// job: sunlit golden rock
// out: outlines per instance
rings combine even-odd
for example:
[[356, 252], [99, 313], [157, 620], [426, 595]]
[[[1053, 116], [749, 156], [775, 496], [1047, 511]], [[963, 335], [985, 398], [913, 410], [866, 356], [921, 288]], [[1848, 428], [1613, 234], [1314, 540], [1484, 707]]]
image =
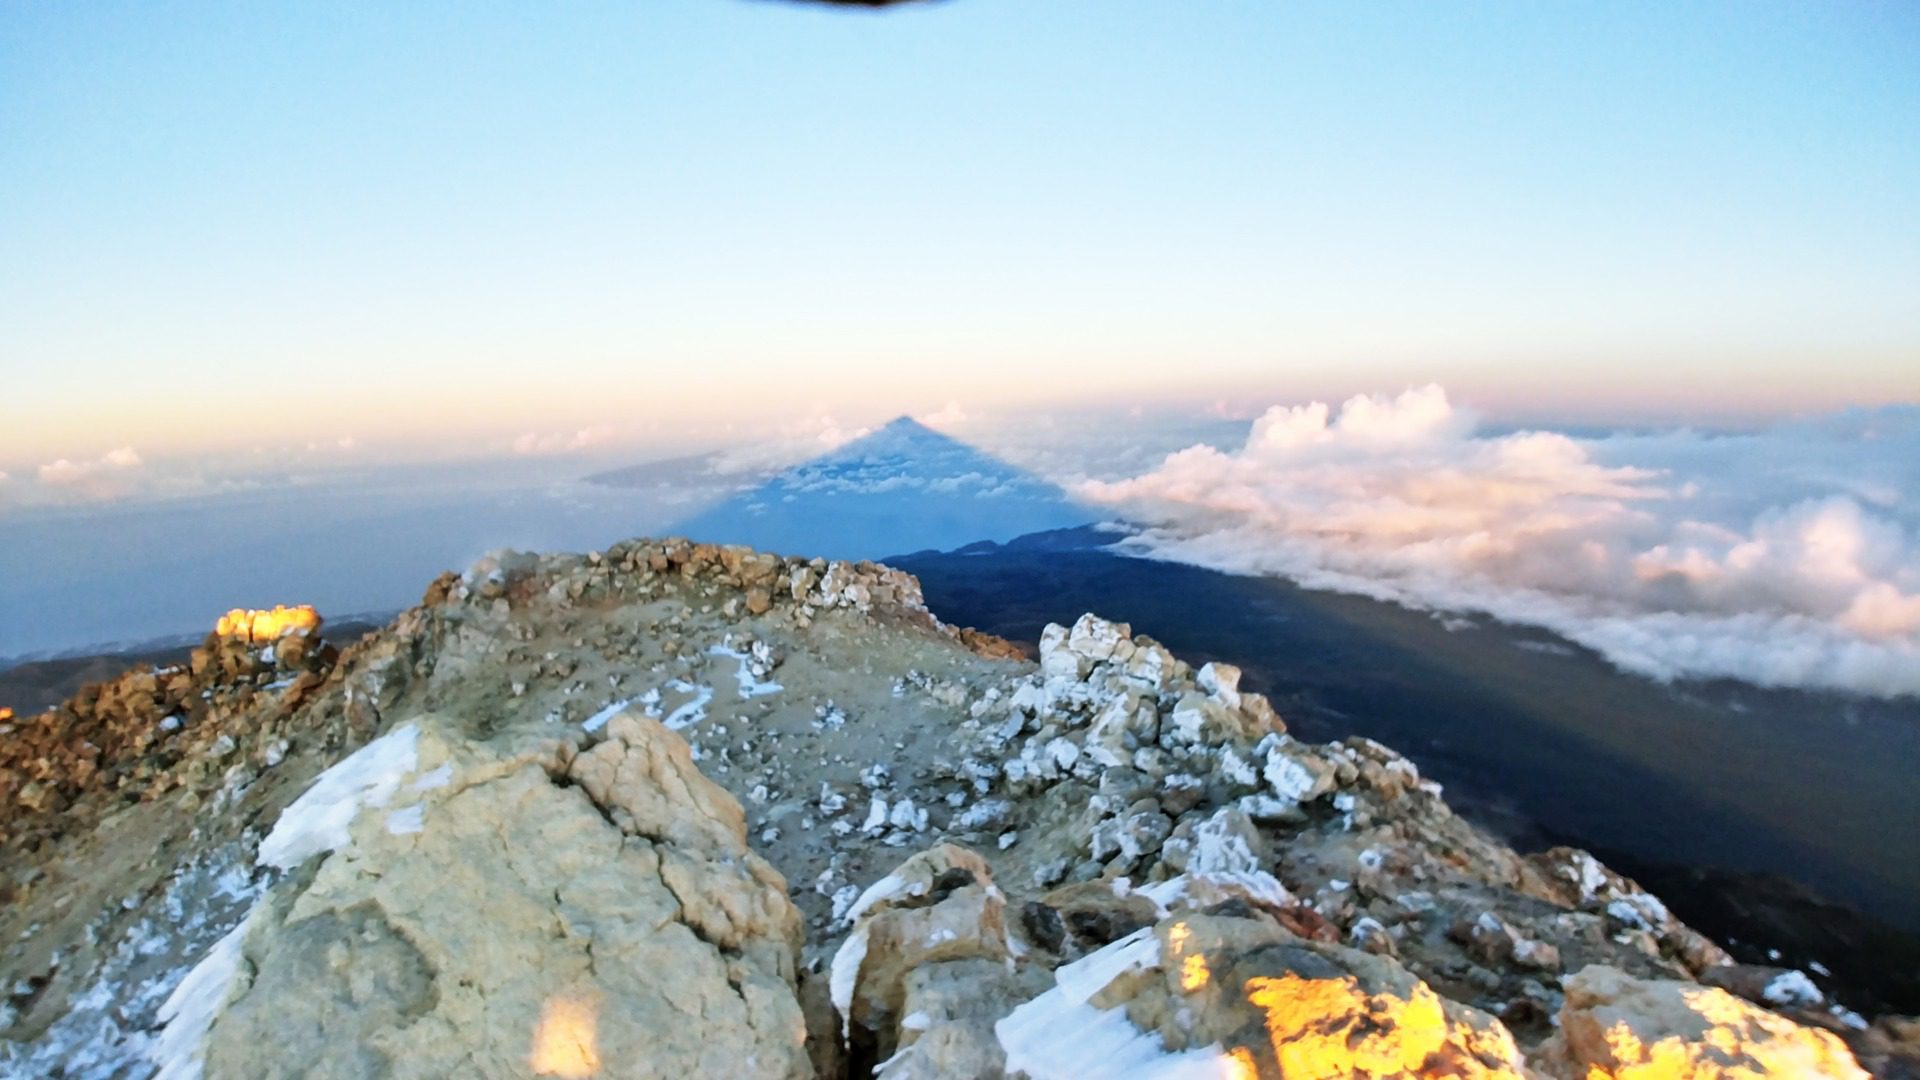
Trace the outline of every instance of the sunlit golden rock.
[[305, 605], [291, 607], [277, 605], [270, 610], [248, 609], [233, 609], [219, 619], [214, 632], [224, 638], [236, 638], [256, 643], [268, 643], [290, 634], [310, 634], [318, 630], [323, 620], [313, 607]]
[[1174, 915], [1056, 971], [1057, 987], [1018, 1009], [997, 1027], [1009, 1070], [1050, 1077], [1072, 1075], [1072, 1053], [1081, 1051], [1098, 1060], [1149, 1060], [1185, 1075], [1214, 1075], [1242, 1080], [1372, 1080], [1433, 1076], [1517, 1080], [1530, 1076], [1511, 1033], [1494, 1017], [1441, 997], [1395, 962], [1345, 947], [1301, 939], [1266, 912], [1245, 915]]
[[1642, 980], [1605, 966], [1591, 966], [1566, 980], [1560, 1035], [1539, 1055], [1539, 1063], [1553, 1074], [1573, 1080], [1705, 1080], [1709, 1078], [1803, 1078], [1807, 1080], [1863, 1080], [1868, 1076], [1839, 1038], [1830, 1033], [1805, 1027], [1718, 989], [1675, 980]]
[[1279, 1074], [1292, 1080], [1330, 1080], [1440, 1074], [1464, 1077], [1521, 1077], [1519, 1052], [1510, 1035], [1496, 1023], [1480, 1029], [1449, 1019], [1439, 997], [1423, 983], [1414, 985], [1404, 997], [1392, 992], [1368, 994], [1354, 977], [1307, 978], [1289, 972], [1276, 978], [1250, 978], [1244, 987], [1248, 1001], [1265, 1013], [1267, 1031]]

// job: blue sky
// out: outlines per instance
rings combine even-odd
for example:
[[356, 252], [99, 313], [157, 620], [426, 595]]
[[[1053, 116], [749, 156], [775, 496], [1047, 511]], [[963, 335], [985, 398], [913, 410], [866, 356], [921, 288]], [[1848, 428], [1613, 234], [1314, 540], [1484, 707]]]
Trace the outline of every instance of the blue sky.
[[1317, 5], [960, 0], [874, 15], [755, 0], [656, 0], [619, 5], [10, 4], [0, 15], [0, 471], [134, 447], [144, 458], [340, 442], [386, 454], [482, 453], [531, 432], [611, 430], [682, 439], [824, 411], [864, 420], [959, 401], [972, 411], [1078, 404], [1271, 402], [1439, 381], [1486, 413], [1583, 421], [1721, 418], [1920, 399], [1920, 8], [1892, 3]]

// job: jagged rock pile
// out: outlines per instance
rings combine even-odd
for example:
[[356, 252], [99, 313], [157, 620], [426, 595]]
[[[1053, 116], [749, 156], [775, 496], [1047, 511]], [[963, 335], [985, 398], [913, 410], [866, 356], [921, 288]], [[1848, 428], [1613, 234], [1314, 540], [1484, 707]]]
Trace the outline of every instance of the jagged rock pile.
[[[1523, 858], [1456, 818], [1411, 762], [1365, 738], [1318, 747], [1292, 740], [1264, 697], [1239, 691], [1237, 670], [1213, 663], [1195, 671], [1127, 628], [1090, 616], [1042, 634], [1039, 671], [973, 703], [976, 761], [999, 762], [998, 787], [1037, 806], [1006, 868], [1026, 899], [1005, 899], [978, 854], [945, 847], [916, 858], [868, 890], [849, 909], [856, 926], [833, 962], [834, 987], [859, 1060], [882, 1063], [881, 1076], [949, 1075], [959, 1059], [1039, 1076], [1164, 1075], [1522, 1075], [1524, 1042], [1571, 1077], [1635, 1064], [1598, 1055], [1593, 1042], [1548, 1042], [1593, 1003], [1564, 993], [1561, 982], [1579, 972], [1612, 972], [1631, 986], [1692, 987], [1700, 975], [1734, 968], [1721, 949], [1674, 918], [1658, 900], [1580, 851], [1561, 849]], [[980, 1018], [919, 1007], [911, 988], [958, 960], [993, 962], [1018, 958], [1021, 965], [1057, 966], [1058, 987], [1013, 1009], [988, 1039]], [[1797, 1049], [1776, 1060], [1848, 1064], [1779, 1075], [1857, 1075], [1839, 1038], [1744, 1005]], [[930, 956], [890, 923], [910, 918], [951, 950], [970, 943], [965, 953]], [[1817, 990], [1798, 1013], [1812, 1023], [1845, 1030], [1845, 1012], [1821, 1012]], [[1667, 1036], [1700, 1053], [1711, 1024]], [[1018, 997], [998, 976], [981, 980], [988, 998]], [[1717, 991], [1704, 1013], [1722, 1015], [1736, 999]], [[1157, 966], [1159, 978], [1121, 980], [1120, 973]], [[1094, 1045], [1126, 1067], [1095, 1068]], [[877, 952], [876, 943], [904, 940], [903, 956]], [[969, 889], [992, 899], [958, 906]]]
[[999, 760], [1003, 787], [1015, 797], [1036, 800], [1041, 823], [1022, 859], [1037, 885], [1124, 878], [1145, 894], [1225, 879], [1292, 916], [1301, 927], [1399, 958], [1454, 996], [1522, 1022], [1546, 1019], [1555, 975], [1591, 963], [1610, 963], [1641, 974], [1691, 978], [1729, 959], [1715, 945], [1674, 919], [1661, 903], [1584, 853], [1563, 848], [1525, 859], [1450, 813], [1436, 784], [1421, 779], [1415, 764], [1370, 739], [1315, 746], [1293, 740], [1264, 697], [1238, 690], [1238, 670], [1211, 663], [1195, 671], [1147, 638], [1133, 639], [1126, 627], [1087, 615], [1072, 628], [1050, 627], [1040, 640], [1040, 671], [974, 703], [978, 753], [986, 762]]
[[[0, 744], [10, 785], [1, 803], [0, 1076], [139, 1076], [167, 994], [282, 872], [253, 858], [264, 833], [315, 777], [381, 732], [442, 708], [484, 735], [524, 726], [604, 732], [615, 705], [646, 696], [623, 685], [640, 679], [684, 712], [691, 733], [709, 736], [787, 701], [811, 723], [817, 703], [792, 695], [751, 701], [733, 693], [735, 659], [710, 652], [731, 641], [741, 646], [741, 672], [767, 671], [769, 630], [832, 642], [856, 633], [829, 665], [851, 689], [891, 702], [889, 683], [857, 662], [903, 634], [936, 657], [953, 652], [956, 632], [938, 627], [920, 604], [917, 581], [890, 568], [772, 556], [681, 541], [633, 541], [590, 555], [501, 555], [433, 582], [422, 605], [355, 644], [337, 651], [300, 618], [232, 616], [181, 671], [134, 671], [41, 716], [14, 723], [32, 736]], [[19, 796], [37, 778], [59, 786], [59, 801]], [[738, 748], [719, 747], [711, 769], [729, 770]]]
[[[1057, 952], [1065, 935], [1008, 933], [1004, 913], [1020, 901], [1001, 895], [980, 855], [945, 846], [915, 856], [861, 897], [855, 929], [835, 961], [836, 1004], [877, 1041], [865, 1053], [883, 1079], [1007, 1075], [1033, 1078], [1205, 1077], [1310, 1080], [1420, 1076], [1592, 1079], [1640, 1077], [1866, 1077], [1839, 1037], [1786, 1019], [1720, 990], [1677, 979], [1641, 979], [1599, 964], [1567, 977], [1558, 1033], [1527, 1053], [1499, 1018], [1447, 998], [1387, 956], [1301, 934], [1288, 917], [1240, 883], [1214, 883], [1225, 899], [1201, 904], [1186, 890], [1152, 902], [1155, 919], [1069, 961]], [[1024, 901], [1026, 912], [1047, 908], [1045, 901]], [[1049, 980], [1033, 977], [1053, 964]]]
[[[59, 708], [7, 724], [0, 731], [0, 847], [29, 847], [66, 829], [85, 826], [107, 800], [75, 807], [99, 792], [138, 802], [180, 787], [203, 786], [232, 754], [239, 740], [257, 737], [257, 724], [296, 704], [328, 677], [339, 654], [320, 637], [321, 618], [310, 608], [281, 609], [275, 612], [230, 612], [183, 665], [132, 672], [115, 681], [89, 686]], [[257, 699], [272, 694], [279, 709], [261, 709]]]
[[1857, 1060], [1892, 1076], [1916, 1040], [1898, 1019], [1866, 1027], [1797, 973], [1741, 968], [1638, 887], [1577, 850], [1520, 856], [1456, 817], [1412, 763], [1368, 739], [1305, 745], [1229, 665], [1190, 666], [1127, 627], [1090, 616], [1042, 635], [1037, 666], [1011, 643], [942, 625], [923, 608], [917, 581], [885, 567], [796, 559], [677, 541], [634, 541], [588, 556], [500, 554], [433, 583], [423, 604], [347, 651], [211, 641], [183, 687], [203, 703], [182, 730], [158, 731], [161, 703], [101, 713], [99, 699], [145, 701], [140, 673], [41, 723], [55, 746], [88, 737], [98, 749], [88, 781], [63, 789], [64, 816], [11, 797], [9, 851], [23, 868], [0, 930], [10, 994], [0, 1014], [0, 1076], [290, 1075], [317, 1063], [327, 1075], [1090, 1076], [1623, 1076], [1685, 1062], [1695, 1075], [1859, 1075]]

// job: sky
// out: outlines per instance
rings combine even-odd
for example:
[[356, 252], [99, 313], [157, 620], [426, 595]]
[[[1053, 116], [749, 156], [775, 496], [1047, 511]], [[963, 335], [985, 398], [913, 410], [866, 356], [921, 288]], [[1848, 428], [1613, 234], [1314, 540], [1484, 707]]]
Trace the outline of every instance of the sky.
[[[1128, 551], [1361, 593], [1443, 614], [1541, 625], [1652, 678], [1709, 677], [1883, 695], [1920, 693], [1920, 7], [1902, 3], [1174, 4], [1110, 0], [947, 0], [876, 12], [770, 0], [653, 0], [643, 3], [0, 5], [0, 655], [191, 631], [230, 606], [312, 601], [335, 613], [400, 607], [434, 574], [502, 546], [577, 550], [681, 523], [711, 500], [910, 413], [1140, 528]], [[645, 489], [582, 482], [596, 470], [709, 453]]]
[[0, 9], [0, 471], [12, 486], [112, 497], [155, 463], [201, 461], [224, 478], [391, 461], [708, 446], [823, 415], [869, 424], [895, 414], [1138, 404], [1256, 414], [1269, 405], [1440, 382], [1493, 420], [1723, 425], [1920, 398], [1920, 10], [1906, 4], [1172, 4], [1106, 0], [952, 0], [873, 13], [758, 0], [655, 0], [642, 4], [15, 4]]

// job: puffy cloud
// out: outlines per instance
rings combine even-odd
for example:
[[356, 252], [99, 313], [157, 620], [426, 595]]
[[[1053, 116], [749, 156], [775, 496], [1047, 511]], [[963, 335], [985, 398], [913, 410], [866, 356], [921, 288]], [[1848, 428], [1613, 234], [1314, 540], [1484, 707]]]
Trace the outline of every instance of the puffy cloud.
[[949, 399], [941, 410], [915, 417], [924, 424], [935, 427], [955, 425], [965, 423], [969, 418], [968, 414], [956, 400]]
[[[605, 441], [612, 435], [612, 429], [602, 426], [577, 429], [570, 432], [527, 432], [514, 439], [511, 446], [514, 453], [524, 456], [546, 456], [578, 452]], [[342, 443], [342, 449], [352, 449], [348, 444]]]
[[1359, 395], [1348, 400], [1334, 416], [1325, 403], [1317, 402], [1295, 407], [1273, 406], [1255, 421], [1245, 452], [1258, 458], [1293, 454], [1309, 448], [1323, 447], [1342, 453], [1369, 450], [1389, 450], [1457, 438], [1470, 432], [1475, 424], [1470, 414], [1452, 407], [1442, 387], [1431, 385], [1410, 389], [1394, 398]]
[[1762, 684], [1850, 690], [1879, 695], [1920, 694], [1920, 521], [1902, 493], [1920, 490], [1920, 410], [1895, 409], [1825, 418], [1754, 435], [1713, 438], [1686, 431], [1585, 439], [1540, 430], [1488, 436], [1435, 385], [1393, 396], [1356, 396], [1335, 410], [1322, 403], [1273, 407], [1255, 421], [1243, 447], [1229, 453], [1201, 443], [1172, 454], [1157, 468], [1132, 478], [1083, 484], [1081, 496], [1120, 508], [1149, 528], [1127, 544], [1136, 552], [1238, 572], [1276, 574], [1309, 586], [1359, 593], [1423, 609], [1483, 613], [1504, 620], [1544, 626], [1598, 651], [1622, 668], [1655, 677], [1730, 677]]
[[41, 485], [70, 493], [69, 497], [87, 499], [111, 499], [123, 497], [133, 490], [131, 474], [143, 466], [142, 458], [130, 447], [122, 447], [106, 453], [98, 459], [75, 461], [64, 458], [39, 466], [36, 476]]

